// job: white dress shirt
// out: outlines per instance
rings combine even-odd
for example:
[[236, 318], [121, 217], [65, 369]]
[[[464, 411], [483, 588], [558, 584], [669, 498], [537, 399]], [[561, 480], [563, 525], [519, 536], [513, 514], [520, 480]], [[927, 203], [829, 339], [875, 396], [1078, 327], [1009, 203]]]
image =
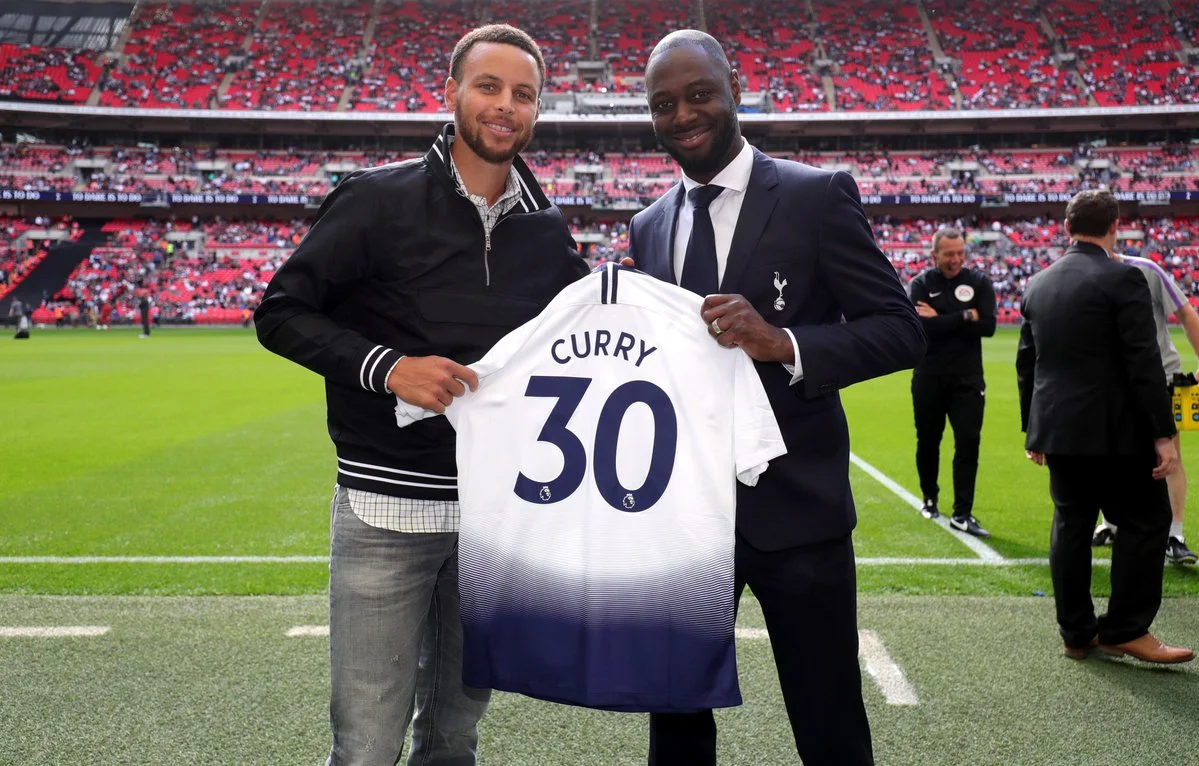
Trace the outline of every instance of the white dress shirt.
[[[753, 165], [753, 149], [746, 140], [740, 152], [710, 183], [726, 188], [709, 204], [709, 212], [713, 226], [717, 259], [718, 283], [723, 280], [734, 234], [747, 189]], [[689, 202], [685, 201], [679, 212], [675, 234], [673, 260], [676, 283], [681, 281], [687, 247], [693, 226], [694, 214]], [[798, 346], [794, 336], [788, 328], [782, 328], [791, 340], [794, 352], [795, 365], [783, 364], [792, 377], [792, 384], [802, 379], [803, 375]], [[685, 192], [702, 185], [684, 174], [683, 183]]]

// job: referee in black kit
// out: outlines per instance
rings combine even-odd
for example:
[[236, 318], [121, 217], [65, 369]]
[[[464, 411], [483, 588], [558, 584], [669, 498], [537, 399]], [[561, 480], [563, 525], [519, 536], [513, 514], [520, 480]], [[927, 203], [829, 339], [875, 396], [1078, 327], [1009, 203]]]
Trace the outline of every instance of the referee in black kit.
[[910, 283], [910, 294], [929, 340], [926, 355], [913, 371], [912, 392], [917, 439], [916, 463], [924, 500], [922, 514], [929, 519], [938, 518], [940, 446], [947, 416], [954, 433], [955, 451], [953, 465], [954, 500], [951, 527], [978, 537], [991, 536], [972, 515], [985, 399], [981, 338], [993, 336], [996, 328], [996, 300], [992, 283], [987, 274], [965, 268], [966, 244], [962, 231], [943, 227], [934, 234], [932, 252], [934, 266], [919, 275]]

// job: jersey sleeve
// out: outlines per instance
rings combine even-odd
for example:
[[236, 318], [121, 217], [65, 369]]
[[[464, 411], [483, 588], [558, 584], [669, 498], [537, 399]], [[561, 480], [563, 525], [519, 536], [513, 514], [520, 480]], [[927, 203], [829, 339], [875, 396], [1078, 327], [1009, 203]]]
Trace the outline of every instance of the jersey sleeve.
[[738, 480], [749, 486], [755, 486], [759, 477], [768, 467], [769, 461], [786, 453], [786, 447], [771, 405], [750, 357], [741, 351], [737, 362], [734, 385], [734, 403], [735, 460]]
[[1160, 288], [1162, 292], [1162, 304], [1170, 308], [1171, 312], [1179, 310], [1188, 302], [1172, 275], [1165, 269], [1159, 265], [1155, 264], [1160, 280]]

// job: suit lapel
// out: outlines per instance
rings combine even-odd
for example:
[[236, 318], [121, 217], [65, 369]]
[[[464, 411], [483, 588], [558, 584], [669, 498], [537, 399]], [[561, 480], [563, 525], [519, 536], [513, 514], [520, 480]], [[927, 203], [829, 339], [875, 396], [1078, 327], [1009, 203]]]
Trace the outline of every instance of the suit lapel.
[[734, 232], [724, 276], [720, 286], [720, 293], [738, 292], [738, 285], [779, 199], [774, 190], [778, 183], [777, 171], [771, 158], [754, 148], [754, 162], [745, 196]]
[[674, 189], [668, 192], [660, 211], [659, 220], [655, 226], [653, 254], [657, 260], [653, 270], [648, 272], [656, 277], [677, 285], [674, 262], [675, 237], [679, 213], [685, 196], [684, 184], [680, 183]]

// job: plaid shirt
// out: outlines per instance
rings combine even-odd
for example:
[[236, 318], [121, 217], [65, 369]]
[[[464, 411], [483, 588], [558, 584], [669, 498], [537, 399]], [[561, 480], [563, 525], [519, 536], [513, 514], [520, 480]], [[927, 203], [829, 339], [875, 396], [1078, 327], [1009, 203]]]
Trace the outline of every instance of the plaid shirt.
[[520, 201], [521, 193], [519, 175], [514, 167], [510, 169], [505, 190], [494, 206], [490, 205], [486, 197], [470, 193], [466, 188], [458, 170], [452, 159], [452, 155], [447, 151], [447, 162], [450, 166], [459, 194], [466, 198], [473, 203], [478, 211], [484, 227], [485, 237], [490, 241], [491, 232], [501, 216], [511, 210]]
[[[357, 517], [368, 525], [393, 531], [408, 533], [445, 533], [459, 531], [460, 507], [458, 502], [412, 499], [347, 488], [351, 508]], [[501, 216], [513, 209], [521, 199], [520, 176], [514, 167], [510, 169], [505, 190], [495, 205], [489, 205], [487, 198], [468, 192], [450, 153], [446, 151], [446, 160], [452, 171], [459, 194], [471, 201], [477, 209], [483, 225], [486, 240], [490, 242], [491, 232]]]

